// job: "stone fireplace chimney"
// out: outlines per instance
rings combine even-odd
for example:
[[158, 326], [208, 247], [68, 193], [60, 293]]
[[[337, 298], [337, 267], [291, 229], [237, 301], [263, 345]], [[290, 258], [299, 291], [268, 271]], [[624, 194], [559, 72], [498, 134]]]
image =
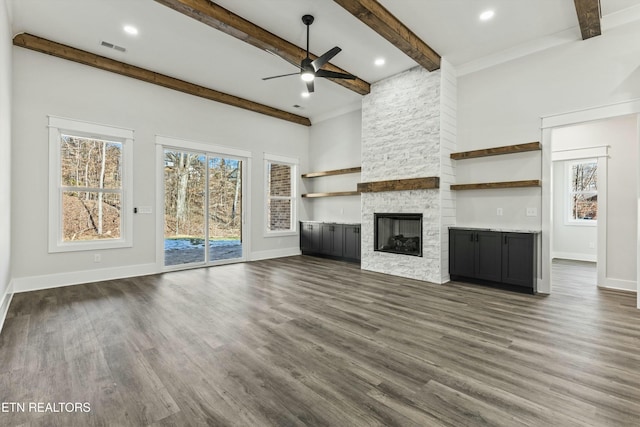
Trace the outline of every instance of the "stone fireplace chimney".
[[[362, 182], [373, 182], [430, 177], [439, 177], [439, 188], [395, 191], [365, 192], [361, 193], [362, 231], [362, 269], [442, 284], [449, 280], [448, 267], [448, 226], [455, 225], [455, 198], [449, 187], [455, 175], [449, 154], [455, 150], [456, 140], [456, 79], [451, 66], [443, 60], [441, 69], [433, 72], [418, 67], [373, 84], [370, 93], [363, 99], [362, 112]], [[389, 212], [422, 215], [422, 257], [405, 255], [374, 250], [374, 215]]]

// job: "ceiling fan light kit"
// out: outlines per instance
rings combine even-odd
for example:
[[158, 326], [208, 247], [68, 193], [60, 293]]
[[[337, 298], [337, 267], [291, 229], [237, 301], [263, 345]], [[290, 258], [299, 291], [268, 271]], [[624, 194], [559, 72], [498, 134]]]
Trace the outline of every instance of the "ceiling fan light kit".
[[292, 64], [299, 68], [300, 72], [291, 73], [263, 78], [263, 80], [267, 80], [294, 75], [300, 75], [302, 81], [306, 83], [308, 93], [314, 93], [314, 82], [315, 78], [319, 77], [337, 79], [356, 79], [355, 75], [330, 71], [320, 69], [342, 50], [336, 46], [314, 60], [311, 59], [309, 52], [309, 27], [314, 21], [314, 16], [306, 14], [302, 18], [302, 22], [307, 26], [306, 57], [301, 61], [300, 65]]

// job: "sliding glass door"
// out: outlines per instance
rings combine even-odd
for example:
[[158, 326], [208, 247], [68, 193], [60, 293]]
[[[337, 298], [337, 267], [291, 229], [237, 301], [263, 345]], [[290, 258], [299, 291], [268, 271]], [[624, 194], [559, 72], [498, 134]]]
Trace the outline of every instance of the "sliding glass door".
[[209, 251], [208, 258], [210, 262], [233, 259], [243, 258], [242, 237], [242, 167], [243, 163], [241, 160], [218, 157], [209, 157], [208, 161], [209, 179], [208, 225]]
[[244, 260], [243, 239], [243, 159], [226, 157], [209, 153], [200, 153], [174, 149], [164, 149], [164, 266], [169, 267], [197, 264], [203, 265]]

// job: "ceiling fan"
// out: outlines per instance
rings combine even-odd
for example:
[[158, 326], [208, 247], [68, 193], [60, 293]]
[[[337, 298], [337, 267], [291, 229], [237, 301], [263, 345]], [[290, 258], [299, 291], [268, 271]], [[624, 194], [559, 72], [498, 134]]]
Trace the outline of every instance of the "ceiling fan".
[[[307, 33], [306, 56], [299, 65], [284, 58], [283, 59], [301, 70], [298, 72], [280, 75], [263, 78], [262, 80], [267, 80], [299, 74], [301, 78], [306, 84], [308, 93], [314, 93], [314, 81], [316, 77], [339, 79], [357, 79], [354, 75], [326, 70], [320, 69], [342, 50], [336, 46], [314, 60], [311, 60], [309, 53], [309, 27], [314, 21], [313, 15], [304, 15], [301, 20], [307, 27]], [[269, 52], [279, 57], [276, 53]]]

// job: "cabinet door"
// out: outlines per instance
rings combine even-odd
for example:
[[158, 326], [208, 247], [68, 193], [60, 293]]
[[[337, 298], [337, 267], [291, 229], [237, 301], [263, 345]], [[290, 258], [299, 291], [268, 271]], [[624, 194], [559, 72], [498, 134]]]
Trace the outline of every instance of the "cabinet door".
[[334, 256], [342, 256], [343, 252], [343, 248], [342, 225], [332, 224], [321, 224], [321, 253], [324, 254]]
[[502, 233], [490, 231], [476, 231], [475, 264], [475, 277], [479, 279], [500, 282], [502, 274]]
[[315, 223], [309, 223], [301, 222], [300, 235], [300, 241], [301, 249], [303, 253], [311, 253], [318, 252], [320, 248], [320, 225]]
[[360, 260], [360, 248], [361, 244], [360, 237], [360, 225], [343, 225], [343, 257], [351, 259]]
[[475, 232], [471, 230], [451, 229], [449, 232], [449, 271], [450, 275], [473, 277], [475, 276], [474, 270], [475, 258], [474, 252], [475, 244]]
[[309, 251], [310, 243], [310, 232], [307, 228], [308, 224], [304, 222], [300, 222], [300, 248], [303, 253]]
[[534, 234], [518, 233], [503, 233], [502, 268], [502, 282], [513, 285], [521, 286], [534, 289], [535, 271], [534, 272], [535, 260], [535, 255]]

